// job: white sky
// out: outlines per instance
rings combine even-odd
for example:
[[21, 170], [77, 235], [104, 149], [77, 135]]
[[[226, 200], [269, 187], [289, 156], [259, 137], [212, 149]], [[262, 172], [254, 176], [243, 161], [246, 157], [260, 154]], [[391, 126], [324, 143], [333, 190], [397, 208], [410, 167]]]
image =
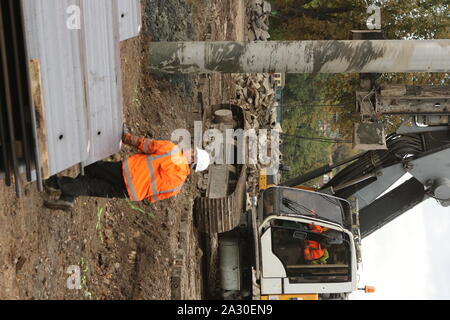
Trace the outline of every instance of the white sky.
[[401, 216], [366, 238], [362, 242], [363, 268], [360, 272], [361, 276], [359, 286], [371, 285], [376, 287], [376, 293], [366, 294], [362, 291], [351, 294], [350, 299], [382, 299], [386, 300], [397, 299], [408, 300], [427, 299], [450, 299], [450, 208], [441, 207], [434, 199], [429, 199]]

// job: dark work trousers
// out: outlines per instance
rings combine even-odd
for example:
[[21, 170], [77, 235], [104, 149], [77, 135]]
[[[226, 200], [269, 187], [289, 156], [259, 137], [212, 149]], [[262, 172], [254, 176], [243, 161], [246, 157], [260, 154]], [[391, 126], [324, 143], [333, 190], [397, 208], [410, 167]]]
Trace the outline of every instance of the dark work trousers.
[[99, 161], [84, 168], [85, 173], [84, 177], [80, 174], [77, 178], [63, 177], [57, 177], [58, 184], [62, 192], [60, 199], [72, 202], [79, 196], [86, 196], [108, 198], [126, 198], [128, 194], [126, 188], [122, 173], [122, 162], [109, 162]]

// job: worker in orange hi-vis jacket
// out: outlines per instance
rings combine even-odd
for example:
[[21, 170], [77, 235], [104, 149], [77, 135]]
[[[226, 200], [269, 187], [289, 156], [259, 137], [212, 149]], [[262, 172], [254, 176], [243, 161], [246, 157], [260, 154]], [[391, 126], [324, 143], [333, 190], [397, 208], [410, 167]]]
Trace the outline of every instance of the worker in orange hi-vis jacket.
[[74, 178], [53, 176], [43, 183], [48, 191], [61, 191], [60, 199], [44, 201], [44, 205], [48, 208], [58, 210], [68, 210], [73, 208], [76, 198], [80, 196], [115, 198], [128, 198], [132, 201], [141, 201], [145, 199], [154, 202], [172, 197], [179, 193], [192, 169], [196, 172], [204, 171], [209, 167], [210, 158], [207, 152], [198, 148], [185, 154], [178, 146], [169, 141], [162, 141], [133, 136], [125, 130], [122, 139], [123, 143], [136, 147], [140, 152], [121, 162], [110, 162], [100, 161], [86, 167], [85, 174]]

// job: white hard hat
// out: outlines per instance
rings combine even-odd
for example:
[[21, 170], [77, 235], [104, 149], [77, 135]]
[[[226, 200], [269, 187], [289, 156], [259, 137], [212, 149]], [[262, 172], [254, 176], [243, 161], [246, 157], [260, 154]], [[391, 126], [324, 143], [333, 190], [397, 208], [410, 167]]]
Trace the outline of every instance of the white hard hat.
[[210, 164], [210, 156], [208, 152], [199, 148], [196, 148], [196, 157], [195, 168], [195, 172], [201, 172], [207, 169], [209, 169], [208, 168]]

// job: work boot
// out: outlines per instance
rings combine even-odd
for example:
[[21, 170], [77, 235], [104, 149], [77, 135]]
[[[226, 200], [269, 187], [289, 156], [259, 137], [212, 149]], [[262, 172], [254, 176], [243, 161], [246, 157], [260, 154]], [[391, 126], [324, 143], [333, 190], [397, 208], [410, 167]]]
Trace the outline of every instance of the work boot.
[[50, 209], [55, 210], [59, 210], [70, 211], [74, 206], [75, 202], [75, 198], [71, 197], [67, 197], [61, 196], [59, 199], [55, 200], [45, 200], [44, 202], [44, 206]]
[[57, 192], [61, 191], [58, 181], [58, 177], [55, 175], [53, 176], [52, 176], [48, 179], [44, 181], [44, 187], [46, 190], [47, 191], [51, 193], [53, 192]]

